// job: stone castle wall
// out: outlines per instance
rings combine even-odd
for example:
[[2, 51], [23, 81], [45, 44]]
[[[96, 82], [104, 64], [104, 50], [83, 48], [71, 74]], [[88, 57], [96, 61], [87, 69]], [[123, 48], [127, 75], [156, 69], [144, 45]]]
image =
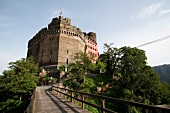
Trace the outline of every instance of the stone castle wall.
[[85, 43], [78, 38], [80, 37], [74, 36], [65, 36], [68, 34], [60, 34], [59, 39], [59, 48], [58, 59], [58, 63], [59, 67], [61, 65], [67, 65], [72, 62], [74, 61], [74, 57], [75, 53], [79, 52], [80, 51], [84, 51], [85, 47]]
[[28, 55], [27, 55], [28, 57], [32, 55], [34, 58], [34, 60], [37, 64], [38, 62], [40, 66], [51, 65], [57, 64], [58, 60], [58, 53], [59, 37], [59, 32], [55, 31], [57, 32], [51, 32], [47, 31], [46, 34], [39, 34], [35, 37], [31, 41], [29, 44], [28, 49]]
[[[74, 62], [74, 56], [76, 52], [82, 51], [86, 52], [87, 47], [86, 49], [87, 41], [85, 41], [90, 39], [90, 40], [97, 44], [96, 41], [96, 34], [92, 32], [91, 32], [87, 34], [83, 32], [78, 28], [74, 26], [71, 25], [71, 19], [67, 18], [63, 18], [62, 16], [59, 16], [59, 18], [53, 18], [52, 22], [48, 25], [48, 28], [44, 28], [39, 31], [28, 43], [28, 50], [27, 57], [32, 56], [34, 57], [34, 61], [39, 64], [40, 68], [42, 65], [45, 69], [46, 66], [48, 69], [48, 71], [54, 71], [54, 67], [55, 67], [57, 71], [57, 68], [62, 65], [66, 65], [70, 63], [70, 62]], [[53, 67], [53, 69], [50, 70], [50, 67]]]

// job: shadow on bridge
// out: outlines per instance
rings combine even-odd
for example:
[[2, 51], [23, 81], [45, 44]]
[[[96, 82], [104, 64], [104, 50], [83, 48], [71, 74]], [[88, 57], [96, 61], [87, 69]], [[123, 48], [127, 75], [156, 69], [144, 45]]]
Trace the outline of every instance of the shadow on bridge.
[[39, 86], [41, 87], [37, 87], [36, 97], [35, 104], [35, 113], [79, 113], [81, 112], [86, 113], [90, 113], [90, 112], [85, 110], [78, 106], [65, 99], [62, 98], [56, 95], [51, 92], [51, 86]]
[[[74, 112], [75, 113], [79, 113], [77, 109], [80, 109], [80, 107], [76, 106], [78, 107], [69, 105], [72, 104], [70, 101], [63, 99], [53, 94], [52, 95], [51, 88], [48, 89], [46, 89], [45, 92], [50, 98], [52, 102], [53, 100], [53, 104], [54, 102], [55, 104], [59, 109], [62, 113], [68, 113], [68, 110], [70, 110]], [[63, 107], [64, 104], [65, 107]], [[68, 109], [63, 109], [66, 108]]]

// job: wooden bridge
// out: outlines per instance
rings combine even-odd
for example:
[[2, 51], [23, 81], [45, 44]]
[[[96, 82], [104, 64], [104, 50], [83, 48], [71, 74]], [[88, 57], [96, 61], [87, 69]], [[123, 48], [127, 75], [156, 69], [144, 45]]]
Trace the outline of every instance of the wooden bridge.
[[51, 86], [39, 86], [41, 87], [37, 87], [36, 92], [35, 104], [34, 107], [35, 105], [34, 111], [31, 112], [38, 113], [91, 113], [88, 111], [83, 109], [75, 104], [74, 104], [69, 101], [58, 96], [53, 94], [51, 91]]
[[[170, 113], [170, 109], [160, 107], [152, 105], [148, 105], [141, 103], [127, 101], [104, 96], [91, 94], [80, 92], [74, 91], [76, 90], [71, 90], [54, 86], [39, 86], [35, 90], [29, 105], [25, 113], [89, 113], [91, 112], [84, 109], [84, 104], [86, 104], [94, 107], [100, 110], [104, 113], [105, 112], [112, 113], [116, 113], [106, 108], [105, 107], [105, 101], [109, 101], [115, 103], [119, 103], [133, 106], [141, 108], [145, 111], [144, 112], [149, 111], [149, 113]], [[85, 101], [85, 97], [93, 97], [101, 99], [101, 105], [96, 105]], [[78, 102], [81, 103], [81, 107], [73, 103], [75, 102], [74, 100], [80, 101]], [[66, 100], [66, 97], [70, 97], [70, 100]], [[76, 94], [77, 96], [77, 97], [75, 96]]]

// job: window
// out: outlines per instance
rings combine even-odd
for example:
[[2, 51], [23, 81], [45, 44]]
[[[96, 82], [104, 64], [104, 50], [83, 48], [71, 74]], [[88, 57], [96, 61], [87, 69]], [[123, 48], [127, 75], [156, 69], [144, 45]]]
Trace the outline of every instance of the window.
[[38, 56], [38, 48], [36, 51], [36, 56]]
[[41, 60], [41, 66], [42, 64], [42, 58]]
[[68, 66], [68, 57], [66, 63]]
[[51, 57], [50, 59], [50, 66], [51, 64]]

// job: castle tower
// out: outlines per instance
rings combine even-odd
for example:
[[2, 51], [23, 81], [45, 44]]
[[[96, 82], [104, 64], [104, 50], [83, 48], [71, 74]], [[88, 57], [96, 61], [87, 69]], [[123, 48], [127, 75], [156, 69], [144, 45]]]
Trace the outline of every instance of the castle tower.
[[[34, 61], [39, 64], [39, 66], [44, 68], [47, 72], [52, 73], [56, 73], [59, 66], [63, 65], [67, 65], [72, 62], [74, 62], [74, 57], [75, 53], [80, 52], [78, 51], [83, 51], [88, 53], [87, 50], [88, 50], [90, 46], [88, 48], [88, 40], [90, 40], [96, 44], [94, 45], [97, 45], [96, 38], [96, 34], [92, 32], [91, 32], [86, 35], [80, 29], [76, 27], [71, 25], [71, 19], [67, 18], [63, 18], [63, 16], [59, 16], [59, 18], [53, 18], [51, 23], [48, 26], [48, 28], [42, 28], [28, 43], [28, 48], [27, 57], [32, 56], [34, 57]], [[96, 49], [96, 50], [97, 56], [98, 58], [98, 49]]]

